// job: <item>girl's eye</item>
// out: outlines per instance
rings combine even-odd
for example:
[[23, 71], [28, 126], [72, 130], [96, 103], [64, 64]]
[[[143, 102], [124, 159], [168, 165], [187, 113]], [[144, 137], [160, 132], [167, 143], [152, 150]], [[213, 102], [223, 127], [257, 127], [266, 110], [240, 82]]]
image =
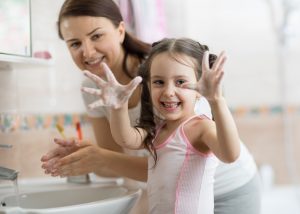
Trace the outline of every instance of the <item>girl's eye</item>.
[[176, 80], [176, 86], [180, 86], [186, 82], [186, 80], [180, 79], [178, 80]]
[[161, 80], [155, 80], [151, 83], [154, 85], [163, 85], [164, 82]]

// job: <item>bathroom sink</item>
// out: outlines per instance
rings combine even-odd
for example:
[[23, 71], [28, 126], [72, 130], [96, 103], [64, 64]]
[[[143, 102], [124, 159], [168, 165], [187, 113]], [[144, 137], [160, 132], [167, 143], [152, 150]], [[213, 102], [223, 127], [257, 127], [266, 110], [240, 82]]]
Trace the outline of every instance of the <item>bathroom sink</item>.
[[113, 184], [95, 184], [79, 185], [61, 184], [49, 186], [43, 184], [43, 187], [32, 191], [21, 191], [18, 198], [13, 194], [11, 194], [0, 197], [1, 205], [0, 210], [0, 214], [3, 213], [13, 214], [17, 213], [44, 214], [56, 213], [67, 214], [97, 213], [114, 214], [124, 214], [129, 213], [131, 209], [137, 201], [141, 194], [141, 189], [132, 189], [121, 185]]

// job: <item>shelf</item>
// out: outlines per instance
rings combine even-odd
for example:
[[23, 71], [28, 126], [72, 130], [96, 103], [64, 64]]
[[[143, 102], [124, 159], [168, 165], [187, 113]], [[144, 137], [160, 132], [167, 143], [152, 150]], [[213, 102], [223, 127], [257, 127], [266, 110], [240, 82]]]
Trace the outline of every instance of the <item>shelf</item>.
[[20, 56], [16, 56], [10, 55], [0, 54], [0, 64], [2, 64], [1, 68], [2, 67], [7, 66], [7, 65], [15, 63], [22, 64], [26, 64], [43, 65], [52, 65], [53, 63], [53, 59], [48, 60], [39, 58], [27, 57]]

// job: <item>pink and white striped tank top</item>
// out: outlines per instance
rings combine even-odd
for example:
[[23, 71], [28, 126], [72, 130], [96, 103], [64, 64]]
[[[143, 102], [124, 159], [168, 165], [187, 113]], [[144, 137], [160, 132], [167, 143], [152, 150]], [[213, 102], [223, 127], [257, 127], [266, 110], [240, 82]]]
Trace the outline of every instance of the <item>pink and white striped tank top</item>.
[[149, 157], [148, 162], [148, 183], [149, 213], [154, 214], [213, 214], [214, 204], [213, 186], [215, 170], [218, 164], [218, 160], [212, 153], [204, 154], [198, 151], [191, 145], [184, 132], [183, 126], [192, 119], [196, 117], [199, 119], [209, 119], [204, 116], [193, 116], [179, 126], [168, 138], [165, 142], [156, 147], [157, 151], [158, 159], [156, 166], [154, 167], [154, 161], [152, 157]]

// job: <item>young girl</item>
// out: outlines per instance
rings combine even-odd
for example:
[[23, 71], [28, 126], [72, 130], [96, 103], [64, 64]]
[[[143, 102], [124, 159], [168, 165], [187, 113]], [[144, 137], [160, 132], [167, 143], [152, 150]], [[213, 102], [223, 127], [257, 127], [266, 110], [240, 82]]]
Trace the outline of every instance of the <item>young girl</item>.
[[[109, 106], [111, 112], [109, 120], [113, 137], [118, 144], [129, 149], [147, 148], [153, 156], [149, 158], [148, 185], [149, 207], [149, 213], [206, 213], [213, 214], [213, 182], [214, 173], [218, 163], [216, 157], [222, 161], [228, 163], [235, 161], [240, 153], [240, 141], [236, 126], [222, 94], [221, 82], [224, 72], [223, 68], [226, 58], [224, 51], [217, 57], [208, 53], [208, 47], [190, 39], [165, 39], [154, 44], [150, 54], [141, 70], [141, 77], [136, 77], [127, 85], [121, 85], [117, 81], [108, 67], [103, 63], [103, 69], [106, 75], [105, 80], [88, 72], [84, 73], [90, 78], [95, 81], [100, 89], [85, 88], [81, 89], [85, 92], [99, 96], [98, 100], [90, 105], [91, 109], [100, 106]], [[128, 112], [128, 99], [141, 80], [143, 85], [141, 118], [137, 127], [131, 127]], [[195, 104], [202, 95], [207, 99], [211, 107], [214, 119], [213, 121], [204, 116], [197, 116], [194, 111]]]

